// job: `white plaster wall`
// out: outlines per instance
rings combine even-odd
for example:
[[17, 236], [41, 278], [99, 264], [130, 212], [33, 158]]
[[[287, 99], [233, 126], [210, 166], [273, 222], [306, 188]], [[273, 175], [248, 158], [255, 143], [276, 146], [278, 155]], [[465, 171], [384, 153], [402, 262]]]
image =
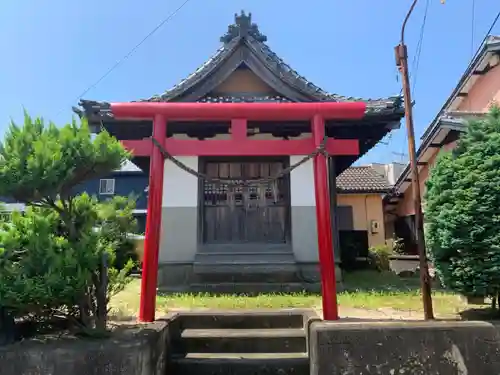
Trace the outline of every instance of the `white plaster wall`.
[[[290, 180], [291, 196], [292, 245], [295, 257], [298, 262], [318, 262], [318, 245], [316, 219], [316, 211], [314, 184], [313, 161], [309, 160], [291, 172]], [[301, 160], [304, 156], [291, 156], [290, 161], [291, 165]]]
[[[296, 206], [315, 207], [314, 177], [313, 166], [313, 160], [309, 160], [291, 172], [290, 180], [291, 188], [291, 205]], [[305, 156], [290, 156], [290, 166], [300, 161]]]
[[[162, 218], [160, 240], [160, 250], [159, 259], [160, 263], [188, 263], [193, 261], [196, 254], [197, 246], [197, 230], [198, 220], [197, 216], [198, 194], [198, 182], [196, 177], [178, 167], [171, 160], [166, 160], [164, 166], [163, 196], [162, 199]], [[198, 157], [177, 157], [178, 160], [196, 171], [198, 170]]]
[[[171, 161], [167, 159], [164, 165], [164, 173], [162, 207], [197, 207], [198, 201], [198, 181], [196, 177], [180, 168]], [[193, 169], [193, 170], [198, 171], [198, 157], [194, 156], [190, 156], [186, 157], [177, 157], [177, 160]]]

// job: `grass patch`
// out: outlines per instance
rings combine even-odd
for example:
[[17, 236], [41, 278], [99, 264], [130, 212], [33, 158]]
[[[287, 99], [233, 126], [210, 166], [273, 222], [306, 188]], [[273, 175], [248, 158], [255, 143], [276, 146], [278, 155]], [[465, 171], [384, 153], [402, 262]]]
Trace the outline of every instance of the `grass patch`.
[[[383, 309], [389, 309], [407, 312], [422, 313], [422, 305], [419, 286], [419, 280], [415, 278], [403, 279], [392, 273], [380, 273], [369, 271], [360, 271], [345, 275], [344, 284], [345, 290], [338, 295], [338, 300], [341, 307], [372, 310]], [[316, 294], [299, 293], [291, 294], [263, 294], [255, 296], [233, 295], [187, 294], [177, 294], [157, 297], [157, 310], [163, 313], [178, 309], [221, 309], [316, 308], [321, 307], [321, 296]], [[139, 307], [140, 281], [135, 279], [124, 291], [113, 298], [111, 302], [112, 311], [126, 315], [135, 315]], [[440, 316], [455, 316], [468, 306], [454, 294], [435, 286], [433, 293], [433, 298], [435, 313]]]
[[[345, 274], [344, 279], [345, 291], [339, 294], [339, 304], [346, 307], [359, 308], [371, 310], [384, 309], [390, 309], [403, 312], [411, 312], [422, 313], [423, 309], [420, 288], [420, 281], [418, 277], [410, 278], [402, 278], [391, 272], [384, 272], [380, 273], [371, 271], [360, 271]], [[467, 308], [467, 304], [461, 300], [456, 294], [442, 288], [437, 282], [432, 285], [433, 295], [433, 304], [435, 315], [446, 317], [455, 316], [460, 312]]]

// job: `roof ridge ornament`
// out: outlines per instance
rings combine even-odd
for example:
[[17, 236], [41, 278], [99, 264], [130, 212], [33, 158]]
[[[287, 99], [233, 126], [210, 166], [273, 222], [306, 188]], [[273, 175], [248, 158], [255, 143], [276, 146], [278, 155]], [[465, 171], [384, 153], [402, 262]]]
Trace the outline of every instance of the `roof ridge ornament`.
[[234, 24], [228, 25], [228, 31], [220, 39], [221, 43], [227, 44], [238, 37], [242, 38], [251, 37], [260, 42], [267, 42], [267, 36], [263, 35], [259, 30], [257, 24], [251, 22], [252, 13], [248, 13], [248, 15], [242, 10], [240, 14], [235, 13], [235, 19]]

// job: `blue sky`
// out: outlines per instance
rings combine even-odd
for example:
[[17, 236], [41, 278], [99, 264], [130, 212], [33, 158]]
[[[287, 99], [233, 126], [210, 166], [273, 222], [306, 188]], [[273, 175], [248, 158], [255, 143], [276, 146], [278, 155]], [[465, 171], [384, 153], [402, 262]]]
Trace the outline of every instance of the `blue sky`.
[[[165, 90], [189, 74], [205, 61], [219, 47], [219, 38], [233, 20], [234, 13], [243, 10], [252, 12], [254, 21], [267, 36], [270, 47], [295, 69], [314, 83], [328, 91], [350, 96], [379, 97], [399, 94], [400, 86], [393, 50], [399, 39], [400, 26], [411, 0], [313, 0], [307, 1], [287, 0], [191, 0], [176, 16], [151, 37], [128, 59], [96, 87], [86, 94], [84, 98], [113, 101], [126, 101], [147, 97]], [[78, 96], [120, 59], [162, 20], [185, 0], [150, 0], [142, 2], [129, 0], [89, 0], [82, 2], [63, 0], [27, 0], [23, 1], [3, 0], [0, 4], [0, 134], [4, 132], [10, 119], [21, 120], [23, 106], [33, 115], [40, 115], [59, 124], [69, 121], [72, 115], [71, 106], [76, 104]], [[472, 31], [472, 0], [447, 0], [444, 6], [437, 0], [429, 0], [430, 4], [414, 93], [416, 134], [420, 136], [457, 83], [497, 12], [498, 0], [475, 0], [474, 37]], [[404, 128], [394, 133], [387, 144], [380, 144], [360, 161], [365, 163], [374, 162], [407, 161], [400, 153], [407, 153]], [[421, 0], [407, 27], [406, 40], [412, 61], [419, 38], [426, 0]], [[500, 21], [492, 32], [500, 35]]]

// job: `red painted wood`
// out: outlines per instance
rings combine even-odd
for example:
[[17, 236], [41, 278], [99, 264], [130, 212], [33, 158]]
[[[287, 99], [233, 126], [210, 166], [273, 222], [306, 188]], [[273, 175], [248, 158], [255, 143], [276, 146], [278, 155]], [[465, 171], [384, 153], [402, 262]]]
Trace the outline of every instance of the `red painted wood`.
[[247, 120], [245, 119], [232, 119], [231, 122], [231, 139], [238, 142], [245, 141], [247, 138]]
[[[253, 140], [249, 138], [240, 141], [236, 140], [182, 140], [169, 138], [164, 141], [164, 146], [169, 153], [174, 156], [263, 156], [286, 155], [306, 155], [312, 153], [315, 148], [315, 146], [312, 138], [296, 140]], [[330, 155], [340, 156], [353, 155], [359, 155], [359, 141], [348, 139], [327, 139], [327, 150]], [[127, 140], [121, 141], [125, 148], [132, 151], [135, 156], [150, 156], [153, 149], [151, 140]]]
[[297, 103], [165, 103], [143, 102], [131, 102], [127, 103], [111, 103], [111, 110], [116, 119], [151, 119], [158, 114], [165, 115], [169, 121], [225, 120], [229, 119], [244, 118], [248, 120], [260, 121], [310, 120], [316, 114], [321, 115], [323, 119], [360, 119], [364, 117], [366, 106], [365, 102], [319, 102]]
[[153, 149], [153, 145], [151, 141], [147, 139], [143, 139], [139, 140], [122, 140], [121, 142], [123, 146], [135, 156], [139, 157], [140, 156], [151, 156]]
[[[329, 202], [327, 160], [323, 154], [318, 154], [313, 159], [316, 208], [316, 213], [318, 240], [318, 246], [320, 265], [322, 288], [322, 296], [323, 314], [325, 320], [338, 320], [338, 311], [336, 291], [335, 265], [331, 227], [331, 215]], [[319, 115], [315, 115], [312, 121], [312, 130], [314, 142], [317, 146], [321, 144], [325, 133], [325, 128], [324, 119]]]
[[[151, 151], [149, 182], [148, 212], [147, 217], [144, 249], [142, 269], [141, 290], [139, 316], [139, 320], [143, 322], [152, 322], [155, 318], [155, 311], [159, 252], [162, 206], [163, 187], [164, 159], [159, 149], [156, 147]], [[160, 141], [166, 137], [166, 132], [167, 122], [165, 116], [160, 114], [155, 117], [153, 123], [153, 137]]]
[[360, 152], [359, 143], [359, 139], [340, 139], [328, 138], [327, 140], [326, 147], [328, 154], [334, 156], [358, 156]]

